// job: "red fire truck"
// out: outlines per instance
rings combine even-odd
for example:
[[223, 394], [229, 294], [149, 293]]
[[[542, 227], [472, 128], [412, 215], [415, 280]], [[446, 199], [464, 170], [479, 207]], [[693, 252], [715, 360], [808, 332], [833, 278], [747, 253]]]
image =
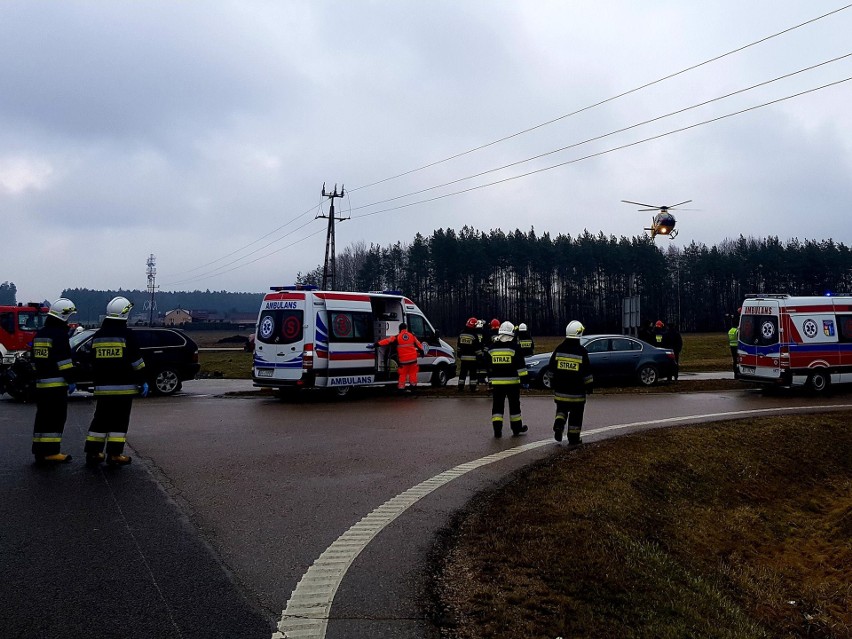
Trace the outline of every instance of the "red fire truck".
[[14, 361], [17, 354], [28, 350], [36, 331], [43, 326], [49, 308], [37, 303], [32, 302], [26, 305], [20, 304], [13, 306], [0, 306], [0, 356], [2, 356], [2, 367], [10, 366]]

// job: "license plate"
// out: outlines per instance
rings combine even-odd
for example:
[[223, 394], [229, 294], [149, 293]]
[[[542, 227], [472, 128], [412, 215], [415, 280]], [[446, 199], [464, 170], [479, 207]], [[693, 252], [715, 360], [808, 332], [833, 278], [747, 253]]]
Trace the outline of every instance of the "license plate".
[[257, 368], [256, 373], [257, 377], [273, 377], [274, 369], [264, 368]]
[[745, 374], [754, 374], [756, 370], [755, 367], [749, 366], [741, 366], [740, 368], [742, 373]]

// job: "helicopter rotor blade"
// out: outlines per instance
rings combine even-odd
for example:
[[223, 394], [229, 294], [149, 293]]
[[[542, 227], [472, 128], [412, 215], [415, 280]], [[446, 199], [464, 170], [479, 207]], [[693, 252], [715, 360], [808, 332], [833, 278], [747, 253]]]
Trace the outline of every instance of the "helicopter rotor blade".
[[660, 208], [660, 207], [643, 203], [636, 202], [624, 200], [621, 202], [637, 205], [646, 207], [650, 207], [654, 210], [656, 210]]
[[648, 208], [646, 209], [638, 209], [638, 211], [642, 212], [655, 211], [662, 210], [658, 208]]
[[693, 200], [688, 200], [677, 204], [666, 207], [666, 208], [671, 209], [675, 207], [679, 206], [683, 204], [691, 202]]

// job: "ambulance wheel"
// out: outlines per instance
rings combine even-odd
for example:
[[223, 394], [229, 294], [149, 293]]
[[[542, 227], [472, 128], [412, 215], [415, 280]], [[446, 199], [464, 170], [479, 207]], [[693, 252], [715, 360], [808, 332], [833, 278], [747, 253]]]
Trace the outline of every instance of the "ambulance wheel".
[[830, 386], [830, 377], [826, 371], [822, 370], [817, 370], [810, 374], [808, 384], [811, 391], [816, 394], [823, 394], [827, 393]]
[[340, 398], [345, 398], [349, 396], [351, 392], [352, 388], [351, 386], [339, 386], [334, 388], [333, 392], [335, 397]]
[[434, 371], [432, 376], [431, 383], [433, 387], [445, 387], [449, 380], [449, 374], [448, 370], [446, 366], [441, 365]]

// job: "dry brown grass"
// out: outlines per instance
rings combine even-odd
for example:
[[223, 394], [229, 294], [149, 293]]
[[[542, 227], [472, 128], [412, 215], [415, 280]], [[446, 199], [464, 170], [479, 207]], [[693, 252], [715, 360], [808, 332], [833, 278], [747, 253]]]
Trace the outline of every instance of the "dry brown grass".
[[598, 443], [577, 452], [562, 451], [517, 475], [506, 487], [475, 501], [471, 510], [455, 521], [435, 554], [438, 574], [435, 615], [444, 636], [460, 638], [703, 637], [852, 637], [852, 428], [852, 413], [827, 415], [773, 417], [653, 431]]

